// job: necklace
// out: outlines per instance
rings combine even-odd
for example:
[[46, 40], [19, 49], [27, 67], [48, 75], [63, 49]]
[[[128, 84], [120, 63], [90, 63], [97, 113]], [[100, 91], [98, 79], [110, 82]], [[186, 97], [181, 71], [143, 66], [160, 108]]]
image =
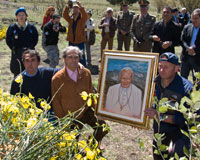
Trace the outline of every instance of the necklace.
[[127, 99], [127, 100], [123, 106], [123, 103], [122, 105], [120, 101], [121, 91], [122, 89], [121, 84], [119, 89], [118, 96], [118, 102], [120, 106], [120, 110], [122, 111], [125, 106], [129, 103], [130, 98], [132, 94], [132, 84], [130, 88], [131, 89], [130, 94]]

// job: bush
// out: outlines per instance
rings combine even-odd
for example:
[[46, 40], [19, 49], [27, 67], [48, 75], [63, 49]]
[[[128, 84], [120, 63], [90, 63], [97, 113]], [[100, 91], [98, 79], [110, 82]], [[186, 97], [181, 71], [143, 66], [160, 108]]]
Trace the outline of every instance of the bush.
[[[107, 0], [110, 4], [115, 5], [116, 4], [120, 4], [121, 1], [124, 1], [122, 0]], [[129, 4], [132, 4], [137, 2], [139, 0], [125, 0], [129, 2]]]
[[[72, 130], [71, 127], [76, 120], [75, 113], [69, 113], [69, 115], [61, 119], [58, 119], [52, 122], [49, 122], [48, 119], [56, 118], [48, 113], [50, 106], [47, 102], [41, 99], [40, 103], [42, 110], [36, 107], [36, 102], [35, 104], [34, 98], [30, 93], [29, 96], [18, 94], [14, 96], [0, 89], [0, 155], [1, 159], [34, 160], [40, 159], [41, 160], [69, 159], [100, 160], [104, 160], [106, 159], [100, 156], [101, 152], [98, 148], [98, 142], [94, 138], [89, 132], [90, 128], [84, 126], [85, 130], [80, 130], [76, 128]], [[96, 94], [88, 94], [84, 92], [82, 96], [87, 102], [87, 104], [91, 104], [92, 98], [96, 99]], [[20, 75], [16, 80], [19, 83], [23, 83]], [[82, 107], [79, 111], [80, 113], [84, 108]], [[77, 137], [81, 137], [79, 141]]]

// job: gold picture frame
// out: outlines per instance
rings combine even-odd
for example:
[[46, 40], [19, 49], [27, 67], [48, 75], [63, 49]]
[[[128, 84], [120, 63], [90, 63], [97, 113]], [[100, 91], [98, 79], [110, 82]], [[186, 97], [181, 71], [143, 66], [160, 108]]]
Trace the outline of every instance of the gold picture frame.
[[[97, 116], [98, 114], [108, 120], [114, 121], [125, 124], [144, 129], [149, 129], [149, 118], [144, 115], [144, 109], [152, 107], [152, 98], [154, 94], [155, 85], [154, 80], [157, 74], [157, 70], [159, 57], [159, 53], [139, 52], [122, 51], [110, 50], [104, 50], [104, 55], [102, 59], [101, 65], [101, 69], [99, 74], [98, 91], [99, 94], [98, 103], [95, 111]], [[126, 79], [125, 75], [130, 77]]]

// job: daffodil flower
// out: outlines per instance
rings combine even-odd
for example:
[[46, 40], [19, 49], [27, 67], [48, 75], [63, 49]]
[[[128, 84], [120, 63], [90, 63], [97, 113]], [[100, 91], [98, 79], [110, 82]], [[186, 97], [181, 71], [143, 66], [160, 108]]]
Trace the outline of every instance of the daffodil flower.
[[16, 83], [22, 84], [23, 83], [23, 79], [22, 74], [19, 74], [15, 80]]

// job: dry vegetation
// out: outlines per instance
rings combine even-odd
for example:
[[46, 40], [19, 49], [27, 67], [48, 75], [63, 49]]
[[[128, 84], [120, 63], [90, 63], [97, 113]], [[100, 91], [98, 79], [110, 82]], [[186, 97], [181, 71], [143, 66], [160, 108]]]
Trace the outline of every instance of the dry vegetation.
[[[148, 160], [152, 159], [152, 150], [151, 146], [152, 140], [152, 129], [147, 130], [141, 130], [117, 123], [113, 122], [107, 121], [111, 128], [111, 132], [104, 138], [103, 143], [106, 148], [103, 154], [107, 159], [112, 160]], [[11, 23], [15, 21], [14, 13], [16, 9], [21, 6], [25, 6], [29, 15], [28, 19], [30, 22], [35, 24], [40, 34], [39, 40], [38, 44], [36, 48], [40, 52], [42, 59], [45, 59], [46, 55], [41, 46], [41, 32], [40, 27], [42, 22], [42, 18], [45, 10], [47, 6], [51, 5], [55, 5], [55, 0], [0, 0], [0, 27], [7, 26]], [[11, 80], [13, 79], [13, 75], [10, 72], [9, 66], [10, 60], [10, 50], [6, 45], [5, 40], [0, 41], [0, 84], [3, 89], [9, 91], [10, 87]], [[104, 12], [109, 4], [106, 0], [81, 0], [82, 4], [87, 8], [93, 9], [93, 17], [97, 26]], [[92, 48], [92, 63], [99, 66], [98, 61], [100, 55], [100, 35], [97, 35], [96, 43]], [[59, 45], [60, 51], [69, 44], [65, 41], [65, 35], [60, 35], [60, 40]], [[157, 9], [154, 7], [156, 2], [152, 2], [150, 10], [151, 14], [157, 15]], [[93, 83], [97, 88], [98, 75], [93, 75]], [[140, 138], [145, 144], [144, 149], [140, 149], [138, 142]], [[130, 9], [138, 12], [138, 6], [139, 5], [135, 4], [131, 6], [130, 5]], [[110, 6], [114, 8], [115, 12], [119, 10], [119, 6]], [[117, 47], [116, 38], [114, 41], [114, 50]], [[63, 25], [67, 26], [67, 24], [63, 19], [62, 22]], [[61, 59], [59, 67], [64, 66]], [[41, 66], [48, 66], [42, 62]], [[180, 48], [177, 49], [180, 55]]]

